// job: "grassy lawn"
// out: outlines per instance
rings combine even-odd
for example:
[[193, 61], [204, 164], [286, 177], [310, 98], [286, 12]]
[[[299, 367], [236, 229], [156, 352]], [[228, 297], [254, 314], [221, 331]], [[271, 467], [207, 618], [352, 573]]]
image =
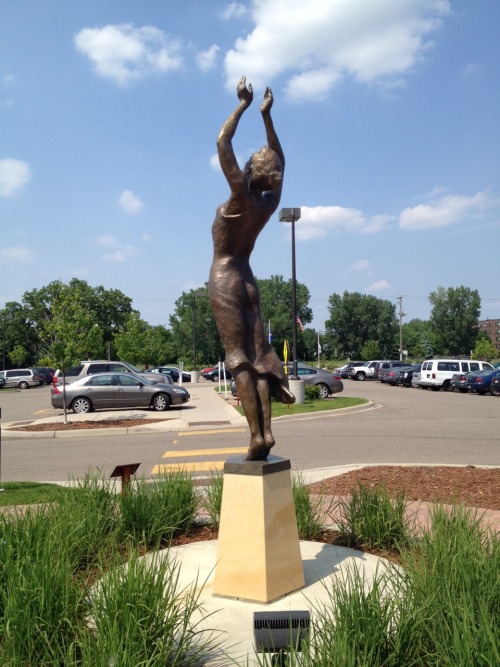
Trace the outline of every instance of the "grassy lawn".
[[66, 490], [63, 487], [53, 484], [29, 482], [4, 482], [0, 486], [3, 490], [0, 494], [0, 506], [9, 506], [27, 504], [50, 503], [59, 500]]
[[[362, 398], [338, 397], [325, 399], [307, 400], [302, 404], [287, 405], [273, 401], [272, 404], [272, 418], [323, 411], [327, 411], [367, 404], [369, 400]], [[243, 415], [245, 414], [241, 405], [235, 408]]]

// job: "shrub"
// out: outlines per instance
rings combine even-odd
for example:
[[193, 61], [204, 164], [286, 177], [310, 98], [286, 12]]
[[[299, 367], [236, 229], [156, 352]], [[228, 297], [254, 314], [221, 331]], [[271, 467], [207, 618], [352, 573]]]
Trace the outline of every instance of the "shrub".
[[219, 528], [221, 511], [223, 490], [223, 482], [224, 476], [222, 471], [210, 471], [210, 479], [206, 485], [200, 499], [200, 504], [207, 514], [211, 525], [217, 528]]
[[304, 387], [304, 391], [305, 399], [311, 401], [316, 400], [320, 398], [320, 389], [318, 386], [314, 385], [305, 385]]

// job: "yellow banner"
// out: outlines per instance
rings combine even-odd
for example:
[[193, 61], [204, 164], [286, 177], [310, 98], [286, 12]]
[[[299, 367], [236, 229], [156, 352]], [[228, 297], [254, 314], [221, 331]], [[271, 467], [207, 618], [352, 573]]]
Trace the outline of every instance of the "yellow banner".
[[288, 364], [289, 352], [289, 348], [288, 339], [284, 341], [283, 349], [283, 353], [285, 365], [284, 370], [285, 374], [288, 374]]

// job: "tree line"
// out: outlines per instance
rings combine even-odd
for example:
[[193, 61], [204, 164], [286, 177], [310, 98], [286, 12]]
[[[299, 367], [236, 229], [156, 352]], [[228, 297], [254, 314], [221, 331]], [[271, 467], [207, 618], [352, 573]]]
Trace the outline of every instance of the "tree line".
[[[168, 325], [149, 325], [132, 306], [132, 300], [119, 290], [91, 286], [85, 281], [74, 278], [66, 284], [59, 280], [25, 293], [20, 302], [8, 302], [0, 312], [3, 340], [3, 368], [42, 365], [67, 368], [86, 358], [121, 359], [142, 367], [183, 362], [189, 368], [211, 365], [224, 358], [224, 351], [207, 298], [206, 286], [181, 294], [175, 303], [174, 312], [168, 315]], [[387, 300], [356, 292], [330, 295], [328, 305], [329, 316], [320, 332], [308, 326], [312, 322], [313, 312], [309, 305], [310, 293], [306, 285], [298, 282], [296, 288], [297, 315], [300, 321], [297, 337], [297, 356], [299, 360], [313, 360], [320, 351], [321, 360], [399, 358], [399, 341], [402, 334], [404, 348], [410, 358], [422, 358], [434, 355], [466, 356], [473, 352], [477, 357], [494, 358], [495, 351], [486, 335], [477, 329], [481, 303], [478, 291], [465, 287], [440, 288], [428, 295], [432, 308], [429, 321], [414, 319], [400, 326], [395, 304]], [[282, 357], [284, 340], [292, 341], [292, 282], [278, 275], [258, 280], [263, 318], [276, 351]]]

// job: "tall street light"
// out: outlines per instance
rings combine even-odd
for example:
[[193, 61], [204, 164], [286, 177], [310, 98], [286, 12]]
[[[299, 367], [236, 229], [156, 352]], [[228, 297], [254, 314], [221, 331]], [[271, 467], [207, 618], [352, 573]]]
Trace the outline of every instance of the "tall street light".
[[298, 379], [297, 370], [297, 316], [296, 293], [296, 274], [295, 251], [295, 222], [299, 220], [301, 216], [301, 208], [282, 208], [279, 213], [279, 220], [282, 222], [290, 222], [292, 225], [292, 321], [293, 343], [293, 349], [292, 353], [293, 357], [293, 370], [292, 379]]
[[194, 363], [194, 370], [197, 370], [197, 343], [196, 320], [196, 298], [202, 298], [207, 296], [206, 291], [201, 289], [193, 292], [193, 301], [192, 305], [193, 315], [193, 341]]

